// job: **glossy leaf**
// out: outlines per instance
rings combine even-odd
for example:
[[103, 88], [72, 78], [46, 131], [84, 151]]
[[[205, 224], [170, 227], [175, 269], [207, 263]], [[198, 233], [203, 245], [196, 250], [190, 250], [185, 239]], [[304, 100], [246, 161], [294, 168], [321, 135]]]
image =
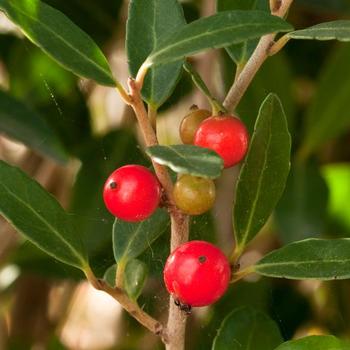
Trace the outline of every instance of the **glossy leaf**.
[[[242, 10], [250, 11], [253, 10], [259, 10], [269, 12], [269, 4], [268, 0], [217, 0], [217, 11], [219, 12], [223, 11]], [[232, 59], [236, 64], [244, 64], [249, 58], [256, 47], [259, 39], [252, 40], [246, 41], [240, 44], [232, 45], [226, 48], [228, 53]]]
[[327, 214], [328, 190], [327, 185], [322, 177], [318, 168], [315, 164], [294, 165], [291, 170], [284, 193], [276, 208], [275, 214], [279, 228], [281, 237], [284, 243], [288, 243], [295, 241], [313, 237], [317, 237], [324, 233]]
[[223, 160], [216, 152], [209, 149], [191, 145], [181, 145], [161, 146], [157, 145], [157, 146], [148, 147], [145, 152], [157, 163], [168, 166], [177, 173], [183, 173], [206, 178], [216, 178], [220, 176], [223, 168]]
[[305, 29], [295, 31], [288, 33], [288, 37], [295, 39], [306, 39], [313, 40], [311, 39], [322, 40], [337, 40], [346, 42], [350, 41], [350, 20], [339, 20], [335, 21], [321, 23], [316, 25]]
[[172, 35], [162, 38], [156, 48], [151, 54], [147, 60], [148, 65], [157, 64], [175, 61], [181, 58], [192, 55], [210, 48], [220, 48], [246, 41], [246, 40], [258, 38], [263, 35], [274, 32], [284, 32], [293, 29], [290, 25], [280, 18], [273, 16], [261, 11], [227, 11], [197, 20], [185, 26]]
[[70, 216], [66, 213], [54, 197], [52, 196], [35, 181], [29, 177], [19, 169], [11, 166], [0, 160], [0, 213], [22, 234], [29, 240], [50, 255], [67, 264], [83, 269], [87, 267], [87, 261], [85, 251], [79, 235], [73, 228]]
[[[167, 36], [172, 34], [186, 23], [184, 17], [183, 11], [177, 0], [150, 0], [146, 1], [132, 0], [129, 5], [129, 11], [127, 24], [126, 45], [129, 67], [132, 76], [135, 77], [141, 65], [156, 46], [161, 36]], [[156, 108], [160, 106], [170, 95], [178, 81], [182, 68], [183, 60], [181, 60], [169, 64], [151, 68], [145, 79], [142, 94], [145, 100]]]
[[290, 158], [291, 140], [288, 130], [286, 118], [280, 101], [276, 95], [270, 94], [265, 100], [261, 106], [246, 158], [241, 170], [236, 187], [236, 194], [233, 211], [233, 215], [234, 229], [237, 246], [236, 251], [241, 253], [248, 242], [256, 235], [266, 222], [282, 194], [286, 183], [290, 165]]
[[[127, 264], [125, 268], [124, 275], [124, 288], [130, 298], [136, 301], [141, 293], [147, 278], [148, 273], [148, 269], [145, 263], [137, 259], [131, 259]], [[115, 283], [116, 275], [117, 263], [108, 268], [105, 273], [104, 279], [111, 287], [115, 287]]]
[[0, 7], [14, 23], [18, 25], [27, 37], [49, 55], [69, 70], [80, 76], [94, 80], [102, 85], [113, 86], [116, 84], [112, 76], [107, 60], [101, 51], [91, 38], [72, 22], [61, 12], [38, 0], [0, 0]]
[[329, 164], [323, 167], [322, 172], [329, 189], [329, 196], [328, 211], [333, 229], [337, 228], [349, 236], [350, 234], [350, 208], [349, 204], [350, 192], [350, 165], [345, 163], [343, 164]]
[[343, 239], [332, 239], [328, 240], [320, 239], [309, 239], [293, 243], [271, 252], [260, 260], [255, 266], [255, 271], [262, 275], [274, 277], [293, 279], [316, 279], [321, 280], [344, 279], [350, 278], [350, 239], [345, 238]]
[[299, 339], [286, 342], [277, 347], [275, 350], [346, 350], [350, 349], [350, 344], [346, 343], [343, 341], [333, 336], [326, 335], [320, 335], [318, 336], [310, 336]]
[[57, 136], [42, 117], [21, 102], [0, 89], [0, 131], [12, 138], [23, 143], [39, 152], [52, 158], [59, 162], [66, 162], [68, 158], [66, 151]]
[[[314, 152], [328, 141], [337, 137], [343, 134], [350, 129], [350, 120], [348, 111], [350, 86], [350, 67], [348, 63], [350, 62], [350, 45], [345, 45], [334, 52], [330, 59], [325, 65], [320, 74], [320, 79], [317, 91], [307, 112], [306, 119], [305, 131], [302, 138], [303, 142], [299, 154], [305, 158]], [[332, 93], [335, 86], [336, 88], [336, 93]]]
[[165, 210], [159, 209], [148, 219], [137, 223], [131, 223], [116, 219], [113, 228], [113, 243], [114, 255], [117, 262], [123, 261], [124, 264], [131, 259], [138, 257], [145, 250], [161, 235], [166, 231], [170, 223], [168, 214]]
[[229, 314], [223, 321], [214, 340], [212, 350], [224, 350], [228, 349], [233, 350], [270, 350], [281, 344], [283, 340], [278, 327], [276, 323], [265, 314], [252, 307], [244, 306], [236, 309]]

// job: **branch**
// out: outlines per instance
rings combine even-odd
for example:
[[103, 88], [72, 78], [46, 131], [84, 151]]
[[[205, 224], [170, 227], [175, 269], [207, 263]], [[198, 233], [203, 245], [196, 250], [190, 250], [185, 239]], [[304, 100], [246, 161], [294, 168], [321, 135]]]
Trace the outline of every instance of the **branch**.
[[[131, 100], [130, 104], [134, 111], [136, 116], [147, 147], [157, 145], [158, 141], [154, 130], [148, 117], [148, 114], [142, 100], [139, 87], [135, 80], [129, 77], [128, 84], [130, 91], [130, 96]], [[163, 166], [157, 163], [152, 160], [152, 163], [155, 170], [157, 176], [163, 188], [167, 198], [167, 203], [169, 203], [169, 209], [172, 210], [176, 207], [173, 200], [173, 185], [167, 169]]]
[[[176, 206], [173, 199], [173, 184], [166, 168], [158, 164], [152, 160], [153, 165], [157, 176], [164, 190], [167, 206], [170, 213], [171, 223], [171, 252], [181, 244], [188, 240], [189, 230], [189, 221], [188, 216], [182, 213]], [[162, 331], [162, 340], [166, 345], [166, 350], [180, 350], [184, 349], [185, 330], [186, 319], [184, 313], [175, 306], [171, 296], [170, 301], [167, 329]], [[130, 91], [131, 105], [135, 113], [145, 141], [147, 146], [152, 146], [158, 144], [157, 136], [153, 128], [140, 93], [142, 86], [139, 81], [129, 78], [128, 83]]]
[[105, 281], [98, 279], [96, 277], [90, 268], [85, 271], [85, 273], [87, 278], [94, 288], [105, 292], [115, 299], [123, 308], [141, 324], [152, 332], [156, 335], [160, 336], [163, 342], [167, 343], [168, 338], [164, 326], [158, 321], [152, 317], [144, 311], [135, 303], [129, 299], [129, 298], [123, 290], [119, 288], [113, 288], [108, 285]]
[[[236, 108], [239, 102], [246, 91], [257, 72], [260, 68], [269, 55], [269, 51], [274, 42], [276, 34], [269, 34], [261, 38], [255, 50], [243, 69], [231, 87], [223, 103], [224, 106], [227, 110], [232, 111]], [[279, 17], [284, 17], [286, 14], [293, 1], [294, 0], [284, 0], [280, 1], [273, 1], [274, 6], [273, 9], [272, 14]]]

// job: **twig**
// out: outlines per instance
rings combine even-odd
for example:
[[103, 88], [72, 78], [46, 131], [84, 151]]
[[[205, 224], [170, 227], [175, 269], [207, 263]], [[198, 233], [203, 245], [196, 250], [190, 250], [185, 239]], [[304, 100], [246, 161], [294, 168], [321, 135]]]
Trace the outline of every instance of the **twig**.
[[[225, 108], [229, 111], [233, 111], [236, 107], [250, 84], [257, 72], [264, 62], [269, 55], [269, 51], [274, 42], [276, 34], [269, 34], [261, 38], [255, 50], [243, 69], [231, 87], [225, 99], [223, 104]], [[294, 0], [284, 0], [280, 2], [273, 2], [278, 4], [281, 6], [275, 8], [275, 10], [272, 14], [280, 17], [284, 17], [287, 12], [293, 1]]]
[[[166, 345], [166, 350], [184, 350], [185, 334], [186, 324], [186, 320], [188, 316], [175, 305], [174, 300], [170, 297], [169, 312], [167, 327], [167, 333], [169, 341]], [[188, 216], [187, 216], [180, 213], [171, 215], [171, 252], [175, 249], [181, 244], [188, 241], [189, 229], [189, 223]]]
[[[144, 139], [147, 147], [157, 145], [158, 141], [156, 135], [148, 117], [148, 115], [140, 94], [140, 88], [134, 79], [130, 78], [129, 77], [128, 84], [130, 90], [131, 106], [135, 113]], [[160, 165], [152, 160], [153, 166], [155, 170], [157, 176], [162, 186], [167, 197], [167, 202], [169, 205], [171, 210], [175, 207], [173, 199], [173, 185], [170, 177], [168, 172], [164, 166]]]
[[112, 297], [132, 316], [141, 324], [152, 332], [156, 335], [160, 336], [164, 343], [166, 343], [168, 338], [164, 327], [161, 323], [142, 310], [137, 304], [130, 300], [123, 290], [119, 288], [113, 288], [108, 285], [105, 281], [97, 279], [89, 267], [85, 272], [87, 278], [92, 285], [98, 290], [104, 291]]

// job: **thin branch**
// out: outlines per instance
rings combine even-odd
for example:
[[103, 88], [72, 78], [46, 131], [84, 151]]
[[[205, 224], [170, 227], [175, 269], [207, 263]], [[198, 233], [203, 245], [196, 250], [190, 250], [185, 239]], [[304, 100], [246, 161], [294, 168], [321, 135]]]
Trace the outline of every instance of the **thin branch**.
[[[152, 161], [157, 177], [162, 185], [167, 198], [166, 203], [170, 213], [171, 223], [171, 252], [181, 244], [188, 240], [189, 230], [189, 223], [188, 216], [182, 213], [176, 206], [173, 199], [173, 184], [166, 168]], [[131, 105], [135, 113], [145, 141], [147, 146], [157, 145], [158, 143], [156, 134], [152, 126], [140, 94], [140, 89], [143, 87], [133, 79], [129, 79], [128, 83], [130, 91]], [[167, 330], [162, 331], [163, 335], [162, 338], [166, 345], [166, 350], [182, 350], [184, 345], [186, 319], [180, 311], [171, 300], [170, 303]]]
[[[136, 83], [134, 79], [130, 78], [129, 77], [128, 84], [130, 90], [131, 104], [130, 104], [134, 111], [136, 116], [147, 147], [157, 145], [158, 141], [154, 130], [150, 122], [146, 109], [142, 100], [139, 87]], [[155, 170], [157, 176], [162, 186], [167, 197], [167, 202], [171, 208], [168, 209], [173, 209], [175, 206], [173, 199], [173, 185], [167, 169], [163, 166], [157, 163], [152, 160], [153, 166]]]
[[[169, 313], [167, 325], [167, 333], [169, 341], [166, 345], [166, 350], [184, 350], [186, 322], [188, 316], [175, 305], [174, 301], [170, 296]], [[171, 215], [171, 252], [184, 242], [188, 241], [189, 231], [189, 221], [188, 216], [187, 216], [180, 213]]]
[[[269, 34], [261, 38], [255, 50], [242, 71], [239, 75], [230, 89], [225, 99], [223, 104], [225, 108], [229, 111], [233, 111], [237, 106], [242, 97], [256, 74], [266, 59], [269, 55], [269, 51], [274, 42], [276, 34]], [[280, 5], [272, 14], [280, 17], [284, 17], [287, 12], [293, 1], [294, 0], [284, 0], [279, 3]]]
[[87, 278], [94, 288], [105, 292], [115, 299], [123, 308], [141, 324], [152, 332], [156, 335], [160, 336], [163, 342], [166, 343], [168, 338], [164, 326], [160, 322], [152, 317], [144, 311], [135, 303], [129, 299], [129, 298], [123, 290], [119, 288], [113, 288], [108, 285], [105, 281], [97, 279], [91, 270], [92, 269], [87, 268], [85, 272]]

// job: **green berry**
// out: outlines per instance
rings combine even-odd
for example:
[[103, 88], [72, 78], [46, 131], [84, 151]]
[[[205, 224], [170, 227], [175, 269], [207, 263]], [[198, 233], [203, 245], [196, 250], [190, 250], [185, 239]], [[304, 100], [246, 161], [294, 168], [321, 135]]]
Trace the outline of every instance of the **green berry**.
[[175, 203], [179, 209], [180, 209], [185, 213], [191, 215], [199, 215], [209, 210], [213, 205], [215, 201], [215, 186], [212, 180], [199, 177], [192, 176], [187, 174], [181, 176], [176, 183], [174, 187], [174, 192], [173, 192]]

